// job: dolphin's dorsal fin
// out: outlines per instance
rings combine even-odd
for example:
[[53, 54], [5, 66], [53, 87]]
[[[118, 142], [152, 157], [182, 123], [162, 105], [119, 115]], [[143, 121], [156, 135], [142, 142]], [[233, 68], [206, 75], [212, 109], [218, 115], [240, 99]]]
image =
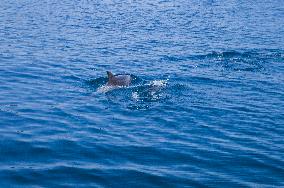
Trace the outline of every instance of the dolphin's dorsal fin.
[[107, 71], [108, 78], [109, 80], [113, 77], [114, 77], [113, 73], [112, 73], [109, 71]]

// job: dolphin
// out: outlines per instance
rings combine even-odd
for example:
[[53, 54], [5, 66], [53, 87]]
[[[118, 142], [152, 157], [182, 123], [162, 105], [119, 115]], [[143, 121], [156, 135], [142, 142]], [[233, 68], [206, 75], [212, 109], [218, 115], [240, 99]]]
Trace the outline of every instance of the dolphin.
[[112, 72], [108, 71], [107, 70], [108, 81], [106, 85], [109, 86], [129, 86], [131, 83], [131, 75], [122, 75], [124, 74], [114, 75]]

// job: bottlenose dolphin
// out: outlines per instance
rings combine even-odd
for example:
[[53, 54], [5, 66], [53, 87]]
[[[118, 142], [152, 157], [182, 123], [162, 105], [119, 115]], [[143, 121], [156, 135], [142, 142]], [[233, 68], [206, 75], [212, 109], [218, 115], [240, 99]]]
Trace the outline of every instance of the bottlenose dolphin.
[[124, 74], [119, 75], [115, 75], [109, 71], [107, 71], [108, 81], [106, 85], [109, 86], [129, 86], [131, 82], [131, 75], [122, 75]]

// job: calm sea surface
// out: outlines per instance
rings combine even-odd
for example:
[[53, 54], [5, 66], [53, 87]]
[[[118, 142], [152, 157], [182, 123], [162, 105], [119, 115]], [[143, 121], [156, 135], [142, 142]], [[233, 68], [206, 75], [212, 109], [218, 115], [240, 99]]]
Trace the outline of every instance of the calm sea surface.
[[[0, 0], [0, 187], [268, 187], [284, 187], [284, 0], [277, 0], [226, 0], [187, 0], [167, 1], [147, 0], [143, 1], [95, 0], [41, 0]], [[105, 89], [107, 69], [117, 74], [131, 74], [133, 82], [130, 87]]]

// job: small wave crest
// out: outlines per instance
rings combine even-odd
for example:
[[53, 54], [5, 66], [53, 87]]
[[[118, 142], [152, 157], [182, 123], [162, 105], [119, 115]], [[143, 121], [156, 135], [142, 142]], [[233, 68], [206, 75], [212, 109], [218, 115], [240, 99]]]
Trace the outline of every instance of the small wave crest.
[[268, 58], [266, 56], [253, 51], [251, 52], [226, 51], [224, 52], [216, 52], [212, 51], [214, 52], [205, 55], [201, 55], [196, 58], [199, 59], [203, 61], [210, 62], [210, 64], [218, 67], [222, 67], [222, 69], [229, 71], [236, 71], [255, 72], [259, 72], [265, 69], [266, 58]]

